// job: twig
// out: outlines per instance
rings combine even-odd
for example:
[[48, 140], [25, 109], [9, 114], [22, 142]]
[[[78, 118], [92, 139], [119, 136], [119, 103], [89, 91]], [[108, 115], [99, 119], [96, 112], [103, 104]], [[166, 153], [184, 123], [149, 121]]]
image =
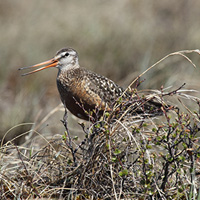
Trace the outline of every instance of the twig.
[[72, 145], [72, 142], [68, 127], [67, 118], [67, 110], [65, 107], [65, 113], [63, 117], [63, 121], [62, 119], [61, 121], [63, 124], [66, 130], [68, 138], [68, 142], [66, 137], [66, 141], [65, 139], [67, 145], [71, 151], [74, 163], [74, 166], [77, 166], [75, 152]]
[[186, 83], [183, 83], [180, 87], [175, 90], [172, 91], [167, 93], [163, 93], [162, 96], [163, 97], [164, 96], [168, 96], [176, 94], [176, 93], [186, 85]]

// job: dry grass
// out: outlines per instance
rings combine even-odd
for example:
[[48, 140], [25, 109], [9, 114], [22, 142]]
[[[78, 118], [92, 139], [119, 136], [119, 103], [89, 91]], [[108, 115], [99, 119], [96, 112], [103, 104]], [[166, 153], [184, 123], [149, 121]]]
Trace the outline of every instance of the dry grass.
[[[16, 138], [5, 143], [1, 142], [0, 156], [1, 174], [0, 191], [1, 199], [11, 199], [15, 198], [30, 199], [51, 198], [58, 199], [129, 199], [200, 199], [200, 166], [199, 161], [200, 155], [199, 136], [199, 129], [200, 115], [199, 111], [192, 111], [184, 104], [182, 99], [185, 98], [192, 104], [196, 104], [199, 110], [200, 98], [187, 94], [192, 91], [184, 89], [184, 84], [175, 90], [161, 88], [161, 90], [155, 91], [148, 91], [148, 95], [143, 92], [142, 94], [148, 99], [160, 100], [163, 104], [163, 117], [145, 118], [138, 116], [131, 117], [126, 110], [122, 110], [122, 116], [118, 120], [112, 115], [107, 113], [98, 121], [94, 120], [88, 126], [81, 122], [82, 133], [83, 139], [71, 135], [67, 126], [69, 123], [64, 115], [63, 122], [65, 129], [64, 135], [55, 135], [53, 138], [45, 137], [36, 130], [44, 124], [50, 116], [60, 109], [60, 105], [50, 112], [37, 126], [33, 126], [29, 132], [25, 132], [28, 136], [25, 143], [19, 146], [15, 145], [14, 141]], [[172, 53], [163, 58], [139, 76], [130, 86], [134, 84], [145, 73], [157, 65], [170, 56], [175, 55], [181, 55], [195, 67], [197, 67], [187, 55], [189, 53], [199, 53], [199, 50], [191, 50]], [[176, 106], [171, 106], [167, 111], [166, 106], [170, 98], [177, 98], [185, 109], [184, 113]], [[117, 102], [115, 109], [121, 105], [121, 102]], [[134, 87], [134, 92], [139, 93]], [[32, 134], [37, 133], [37, 137]], [[138, 101], [142, 101], [139, 97]]]
[[[132, 119], [129, 117], [121, 121], [115, 119], [111, 120], [108, 115], [104, 116], [101, 121], [93, 122], [88, 128], [81, 124], [85, 137], [83, 141], [78, 143], [77, 137], [70, 136], [66, 123], [65, 117], [63, 123], [66, 128], [64, 135], [55, 137], [50, 140], [39, 135], [20, 146], [16, 146], [12, 141], [8, 142], [1, 147], [1, 185], [1, 199], [10, 199], [17, 198], [30, 199], [32, 198], [87, 199], [174, 199], [186, 198], [190, 199], [200, 197], [198, 193], [200, 168], [199, 162], [200, 154], [200, 149], [198, 141], [199, 125], [200, 117], [199, 113], [193, 114], [185, 114], [176, 109], [172, 108], [168, 114], [164, 109], [165, 117], [156, 121], [155, 119]], [[178, 90], [168, 94], [179, 94]], [[47, 144], [41, 145], [42, 139]], [[162, 98], [167, 95], [166, 94], [162, 94]], [[108, 117], [112, 122], [108, 122]]]
[[[1, 124], [0, 129], [1, 144], [0, 155], [0, 191], [1, 199], [23, 198], [24, 199], [57, 198], [97, 199], [95, 198], [126, 199], [130, 198], [139, 199], [191, 199], [197, 198], [199, 191], [199, 92], [199, 56], [176, 51], [180, 49], [198, 49], [200, 38], [199, 10], [200, 2], [196, 1], [191, 2], [157, 1], [148, 3], [144, 0], [136, 1], [90, 1], [59, 1], [49, 0], [48, 3], [37, 0], [29, 2], [24, 0], [18, 1], [8, 0], [0, 2], [0, 40], [1, 44], [0, 55], [1, 62], [0, 73], [0, 120]], [[85, 130], [69, 115], [68, 124], [73, 146], [69, 149], [68, 139], [65, 128], [59, 121], [63, 114], [63, 108], [58, 106], [60, 101], [55, 82], [56, 76], [55, 71], [51, 70], [22, 79], [17, 71], [19, 67], [27, 66], [51, 58], [57, 50], [65, 46], [75, 48], [79, 53], [81, 65], [93, 70], [114, 80], [126, 87], [135, 79], [143, 95], [163, 96], [166, 101], [180, 108], [180, 112], [172, 111], [162, 118], [143, 121], [139, 120], [128, 123], [123, 122], [90, 124], [85, 124]], [[154, 68], [142, 74], [150, 65]], [[197, 68], [189, 67], [190, 63], [196, 64]], [[164, 61], [158, 59], [167, 54]], [[183, 83], [187, 83], [183, 88], [179, 88]], [[143, 75], [138, 81], [137, 78], [139, 74]], [[158, 60], [157, 66], [151, 65]], [[77, 153], [72, 152], [78, 147]], [[187, 55], [186, 59], [182, 58]]]
[[[0, 112], [4, 114], [0, 116], [1, 125], [0, 130], [1, 138], [12, 127], [25, 122], [35, 123], [35, 118], [41, 110], [42, 112], [38, 119], [40, 121], [54, 108], [58, 105], [60, 101], [55, 82], [57, 70], [51, 69], [34, 75], [27, 78], [22, 78], [17, 70], [20, 67], [28, 66], [53, 57], [56, 51], [65, 46], [72, 47], [78, 51], [81, 65], [98, 73], [105, 75], [125, 87], [136, 77], [154, 63], [168, 53], [183, 49], [198, 49], [200, 38], [200, 25], [198, 21], [200, 17], [199, 9], [200, 5], [199, 1], [191, 2], [189, 1], [175, 2], [171, 0], [164, 2], [156, 0], [148, 4], [145, 0], [135, 1], [104, 1], [98, 2], [89, 0], [83, 1], [59, 1], [49, 0], [48, 3], [37, 0], [30, 2], [24, 0], [18, 1], [9, 0], [0, 2], [0, 41], [1, 45], [0, 54], [1, 65], [0, 70]], [[140, 89], [149, 88], [154, 88], [159, 89], [162, 84], [165, 88], [171, 86], [178, 87], [185, 82], [188, 89], [192, 89], [199, 90], [199, 71], [187, 66], [188, 62], [179, 57], [172, 57], [143, 76], [146, 80], [140, 85]], [[55, 120], [62, 117], [62, 112], [58, 112], [46, 123], [50, 124], [44, 128], [43, 133], [49, 133], [60, 132], [61, 127]], [[7, 141], [31, 128], [27, 125], [12, 130], [5, 139]], [[190, 58], [198, 65], [200, 59], [193, 54]], [[75, 122], [71, 127], [73, 129], [76, 124]]]

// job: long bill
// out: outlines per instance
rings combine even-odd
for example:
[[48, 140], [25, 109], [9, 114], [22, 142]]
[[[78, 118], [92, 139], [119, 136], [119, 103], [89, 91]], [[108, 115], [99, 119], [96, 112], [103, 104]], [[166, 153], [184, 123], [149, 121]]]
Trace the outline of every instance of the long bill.
[[24, 76], [37, 72], [50, 67], [54, 67], [58, 64], [58, 60], [52, 59], [49, 60], [44, 62], [42, 62], [38, 64], [26, 67], [20, 68], [17, 70], [22, 70], [32, 68], [38, 67], [43, 65], [47, 65], [45, 66], [44, 66], [30, 72], [28, 72], [21, 75]]

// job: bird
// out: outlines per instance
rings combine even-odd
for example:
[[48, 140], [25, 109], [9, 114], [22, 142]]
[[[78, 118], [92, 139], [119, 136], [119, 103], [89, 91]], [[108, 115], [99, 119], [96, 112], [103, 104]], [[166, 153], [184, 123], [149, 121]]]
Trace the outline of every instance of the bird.
[[80, 66], [79, 61], [78, 55], [77, 51], [71, 48], [62, 48], [61, 50], [57, 51], [56, 55], [51, 59], [41, 63], [34, 65], [26, 67], [19, 68], [19, 70], [30, 69], [30, 68], [41, 67], [39, 68], [28, 72], [21, 75], [24, 76], [29, 75], [51, 67], [56, 67], [58, 70], [56, 81], [61, 100], [65, 108], [78, 118], [89, 121], [91, 117], [99, 119], [105, 112], [112, 112], [115, 107], [115, 116], [119, 115], [120, 111], [127, 109], [129, 109], [127, 113], [131, 115], [139, 115], [144, 117], [149, 116], [163, 115], [163, 104], [159, 102], [154, 101], [151, 99], [141, 98], [116, 84], [115, 82], [104, 76], [100, 75]]

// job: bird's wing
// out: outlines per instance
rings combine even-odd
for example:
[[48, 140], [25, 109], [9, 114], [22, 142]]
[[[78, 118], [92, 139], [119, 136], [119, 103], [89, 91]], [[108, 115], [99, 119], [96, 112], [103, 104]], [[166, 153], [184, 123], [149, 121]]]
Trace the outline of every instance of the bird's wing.
[[124, 93], [124, 89], [119, 86], [111, 80], [103, 76], [96, 74], [92, 73], [94, 72], [87, 71], [87, 76], [84, 76], [82, 82], [83, 86], [90, 96], [96, 96], [97, 100], [98, 98], [98, 103], [103, 104], [101, 103], [106, 104], [109, 106], [113, 105], [117, 99], [118, 98]]

